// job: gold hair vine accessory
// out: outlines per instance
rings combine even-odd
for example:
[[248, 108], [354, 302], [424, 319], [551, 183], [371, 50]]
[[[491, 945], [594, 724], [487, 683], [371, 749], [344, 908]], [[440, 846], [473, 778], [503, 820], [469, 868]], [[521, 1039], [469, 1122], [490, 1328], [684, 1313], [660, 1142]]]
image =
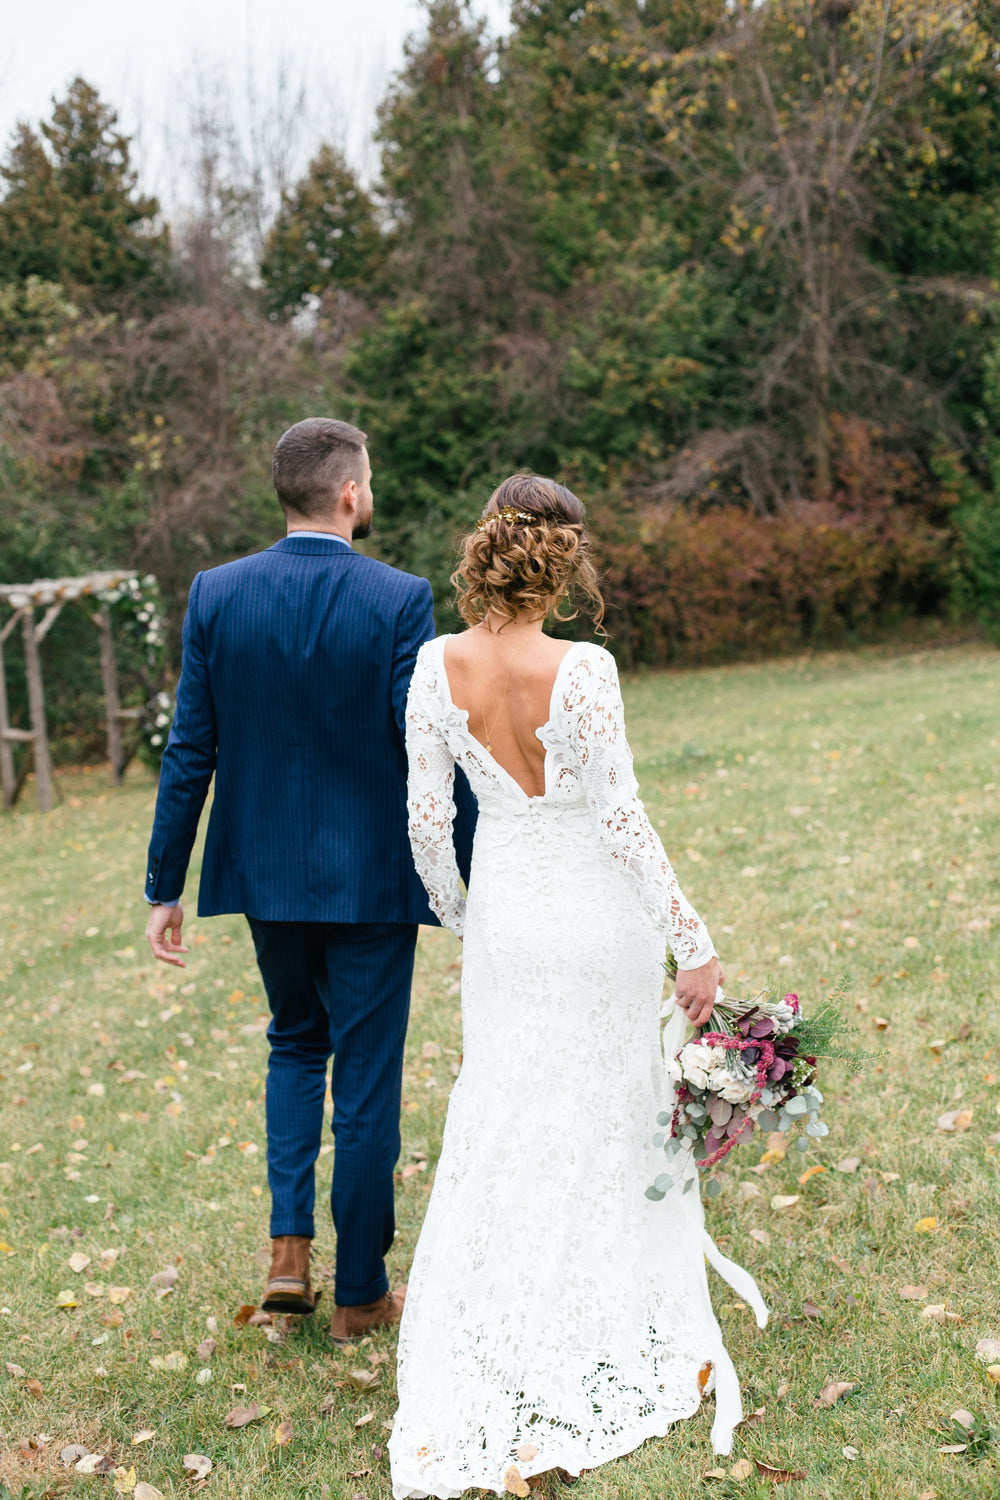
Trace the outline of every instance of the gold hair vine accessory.
[[490, 529], [495, 522], [501, 518], [510, 526], [516, 523], [529, 524], [541, 518], [515, 509], [509, 505], [505, 505], [497, 512], [481, 518], [476, 522], [476, 530], [481, 531]]

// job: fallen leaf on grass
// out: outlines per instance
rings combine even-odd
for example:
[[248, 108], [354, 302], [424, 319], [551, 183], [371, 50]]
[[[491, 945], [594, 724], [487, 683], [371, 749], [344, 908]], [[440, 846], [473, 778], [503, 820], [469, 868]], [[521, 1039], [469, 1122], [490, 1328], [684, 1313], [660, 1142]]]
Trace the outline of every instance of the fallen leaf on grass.
[[115, 1305], [121, 1305], [128, 1299], [131, 1294], [131, 1288], [126, 1286], [112, 1286], [108, 1288], [108, 1298], [109, 1302]]
[[195, 1453], [184, 1454], [182, 1462], [185, 1469], [196, 1479], [204, 1479], [211, 1473], [213, 1465], [211, 1459], [206, 1456]]
[[99, 1453], [89, 1453], [74, 1464], [74, 1468], [76, 1472], [90, 1475], [98, 1473], [105, 1473], [112, 1472], [115, 1466], [112, 1461]]
[[209, 1338], [201, 1341], [197, 1346], [196, 1352], [199, 1359], [204, 1362], [212, 1357], [216, 1351], [217, 1347], [217, 1343], [215, 1339]]
[[939, 1446], [937, 1450], [939, 1454], [953, 1454], [964, 1453], [967, 1448], [968, 1444], [951, 1444]]
[[6, 1372], [16, 1378], [25, 1378], [26, 1372], [24, 1368], [12, 1362], [6, 1362]]
[[70, 1258], [68, 1262], [69, 1268], [78, 1274], [91, 1264], [91, 1258], [81, 1252], [75, 1252]]
[[79, 1305], [72, 1291], [67, 1289], [62, 1291], [57, 1295], [56, 1306], [61, 1308], [70, 1309], [77, 1307]]
[[780, 1211], [795, 1205], [799, 1200], [799, 1195], [776, 1195], [771, 1198], [771, 1206], [773, 1210]]
[[156, 1355], [151, 1357], [149, 1363], [151, 1369], [172, 1371], [184, 1369], [188, 1362], [186, 1354], [180, 1351], [173, 1351], [164, 1356]]
[[346, 1377], [347, 1383], [356, 1389], [364, 1391], [378, 1386], [381, 1382], [381, 1375], [379, 1371], [366, 1370], [358, 1368], [350, 1370]]
[[114, 1470], [114, 1491], [123, 1494], [132, 1494], [136, 1486], [136, 1469], [132, 1467], [126, 1470], [122, 1465]]
[[792, 1471], [755, 1459], [754, 1465], [759, 1475], [773, 1483], [783, 1483], [801, 1481], [807, 1477], [806, 1471]]
[[89, 1296], [100, 1299], [104, 1296], [106, 1289], [105, 1284], [101, 1282], [88, 1281], [84, 1285], [84, 1290]]
[[975, 1350], [976, 1357], [985, 1363], [992, 1363], [1000, 1360], [1000, 1339], [990, 1338], [983, 1338], [977, 1342]]
[[270, 1413], [270, 1407], [255, 1402], [247, 1406], [240, 1406], [231, 1410], [225, 1417], [225, 1426], [232, 1428], [240, 1428], [262, 1419]]
[[770, 1233], [764, 1230], [754, 1228], [749, 1231], [751, 1238], [766, 1247], [770, 1245], [771, 1241]]
[[235, 1326], [239, 1327], [248, 1324], [250, 1319], [258, 1310], [256, 1306], [251, 1304], [245, 1304], [240, 1307], [233, 1320]]
[[995, 1384], [1000, 1384], [1000, 1364], [992, 1364], [987, 1367], [986, 1373], [990, 1381]]
[[286, 1421], [279, 1424], [276, 1430], [274, 1442], [277, 1446], [284, 1447], [290, 1443], [293, 1435], [293, 1425], [290, 1421]]
[[81, 1459], [87, 1456], [89, 1451], [84, 1445], [78, 1444], [74, 1444], [64, 1447], [60, 1452], [60, 1461], [65, 1468], [75, 1464]]
[[926, 1301], [929, 1294], [928, 1290], [925, 1286], [907, 1285], [900, 1288], [899, 1296], [903, 1300], [922, 1301]]
[[837, 1401], [857, 1388], [857, 1382], [850, 1382], [831, 1380], [824, 1385], [818, 1397], [814, 1402], [814, 1406], [820, 1408], [832, 1408]]
[[320, 1415], [324, 1417], [329, 1417], [335, 1414], [338, 1404], [338, 1398], [335, 1393], [329, 1393], [323, 1399], [320, 1405]]
[[519, 1461], [528, 1463], [533, 1460], [538, 1454], [539, 1450], [534, 1444], [523, 1444], [515, 1450], [515, 1455]]
[[213, 1375], [211, 1367], [205, 1367], [198, 1371], [195, 1377], [196, 1382], [199, 1386], [203, 1386], [211, 1382]]
[[858, 1457], [860, 1452], [861, 1451], [852, 1446], [848, 1445], [842, 1448], [842, 1453], [844, 1458], [852, 1461]]
[[799, 1176], [798, 1180], [799, 1186], [805, 1186], [813, 1177], [826, 1171], [826, 1168], [817, 1164], [810, 1167]]
[[155, 1435], [154, 1429], [144, 1428], [136, 1432], [133, 1436], [131, 1440], [133, 1446], [138, 1446], [151, 1440]]
[[151, 1276], [150, 1283], [154, 1288], [171, 1288], [179, 1281], [179, 1275], [176, 1266], [169, 1266]]
[[824, 1316], [822, 1310], [819, 1306], [809, 1299], [804, 1299], [802, 1306], [802, 1315], [807, 1318], [820, 1318]]
[[947, 1310], [945, 1304], [933, 1304], [926, 1307], [922, 1310], [922, 1318], [933, 1320], [941, 1325], [954, 1324], [961, 1324], [963, 1320], [960, 1315]]
[[762, 1423], [766, 1415], [766, 1407], [762, 1406], [752, 1411], [741, 1419], [737, 1426], [739, 1428]]
[[164, 1500], [162, 1493], [154, 1486], [144, 1481], [140, 1481], [136, 1484], [133, 1494], [133, 1500]]
[[372, 1472], [370, 1467], [357, 1471], [353, 1471], [348, 1474], [348, 1478], [358, 1479], [370, 1476]]
[[915, 1226], [915, 1232], [920, 1233], [933, 1233], [937, 1230], [938, 1224], [937, 1218], [933, 1216], [929, 1216], [919, 1219]]
[[40, 1397], [43, 1393], [43, 1388], [41, 1382], [34, 1378], [30, 1378], [25, 1381], [25, 1388], [28, 1393], [36, 1397]]
[[706, 1479], [725, 1479], [727, 1476], [725, 1469], [720, 1468], [716, 1468], [705, 1472], [703, 1477]]
[[504, 1488], [506, 1493], [519, 1497], [523, 1500], [530, 1495], [529, 1486], [522, 1477], [517, 1467], [512, 1464], [504, 1474]]
[[753, 1473], [753, 1465], [749, 1459], [743, 1458], [730, 1468], [730, 1477], [738, 1479], [750, 1478]]
[[969, 1109], [948, 1112], [938, 1117], [937, 1126], [939, 1130], [947, 1132], [968, 1130], [971, 1126], [973, 1121], [973, 1110]]
[[355, 1429], [359, 1429], [372, 1421], [375, 1415], [374, 1411], [370, 1411], [354, 1422]]

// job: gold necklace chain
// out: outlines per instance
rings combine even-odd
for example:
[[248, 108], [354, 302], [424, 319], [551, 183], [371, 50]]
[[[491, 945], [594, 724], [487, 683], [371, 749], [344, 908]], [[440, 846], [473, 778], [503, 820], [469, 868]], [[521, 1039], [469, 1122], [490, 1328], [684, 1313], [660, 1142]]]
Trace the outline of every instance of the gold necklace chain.
[[496, 728], [506, 702], [513, 663], [531, 637], [527, 636], [512, 654], [508, 662], [505, 684], [499, 707], [491, 730], [487, 719], [478, 662], [478, 647], [475, 640], [477, 626], [473, 628], [474, 639], [473, 662], [486, 740], [486, 748], [488, 753], [492, 754], [492, 733]]

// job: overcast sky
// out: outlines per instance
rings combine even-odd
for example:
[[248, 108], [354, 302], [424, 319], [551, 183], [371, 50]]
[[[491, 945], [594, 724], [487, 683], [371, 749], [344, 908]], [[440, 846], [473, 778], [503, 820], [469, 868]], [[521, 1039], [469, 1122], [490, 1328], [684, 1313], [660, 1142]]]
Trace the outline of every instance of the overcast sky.
[[[418, 0], [171, 0], [170, 5], [153, 5], [147, 0], [7, 0], [0, 35], [0, 136], [5, 150], [14, 123], [25, 118], [34, 123], [50, 111], [52, 94], [60, 94], [78, 73], [118, 108], [123, 127], [137, 137], [135, 150], [145, 183], [169, 203], [184, 192], [178, 177], [175, 143], [183, 134], [184, 118], [199, 93], [224, 91], [245, 114], [252, 95], [260, 115], [275, 110], [280, 73], [288, 79], [287, 100], [304, 85], [308, 110], [300, 122], [299, 147], [306, 153], [319, 136], [336, 140], [368, 176], [376, 167], [370, 140], [374, 109], [393, 70], [400, 64], [405, 36], [422, 28], [424, 12]], [[473, 0], [473, 9], [500, 30], [509, 12], [508, 0]]]

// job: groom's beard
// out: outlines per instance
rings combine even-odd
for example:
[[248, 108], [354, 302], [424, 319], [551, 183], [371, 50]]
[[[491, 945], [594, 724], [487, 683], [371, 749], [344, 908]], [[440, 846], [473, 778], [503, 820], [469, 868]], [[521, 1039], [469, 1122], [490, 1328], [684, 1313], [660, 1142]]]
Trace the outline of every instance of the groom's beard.
[[371, 510], [366, 519], [356, 524], [352, 531], [352, 537], [355, 541], [367, 538], [371, 534], [373, 522], [373, 513]]

